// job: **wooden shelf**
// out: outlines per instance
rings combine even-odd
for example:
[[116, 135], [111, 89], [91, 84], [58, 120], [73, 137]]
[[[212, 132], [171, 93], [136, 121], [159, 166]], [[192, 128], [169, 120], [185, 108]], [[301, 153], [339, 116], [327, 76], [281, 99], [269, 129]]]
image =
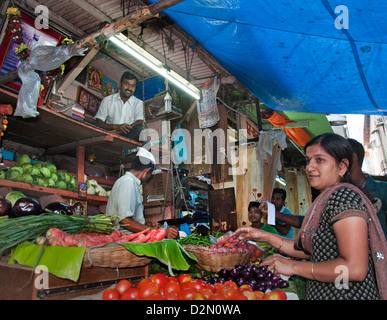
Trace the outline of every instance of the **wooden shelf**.
[[[77, 147], [92, 148], [99, 163], [109, 166], [119, 165], [123, 157], [123, 149], [132, 149], [142, 145], [140, 142], [134, 141], [114, 133], [105, 130], [90, 123], [74, 119], [70, 116], [56, 111], [47, 107], [41, 106], [38, 107], [39, 115], [33, 118], [9, 117], [9, 122], [7, 132], [5, 139], [19, 143], [32, 146], [37, 148], [41, 148], [46, 150], [45, 154], [55, 154], [59, 153], [67, 156], [76, 157]], [[129, 161], [128, 156], [124, 160]]]
[[35, 197], [39, 197], [45, 195], [53, 194], [58, 195], [64, 198], [73, 199], [83, 201], [87, 200], [89, 204], [97, 205], [106, 204], [108, 197], [105, 197], [93, 195], [89, 195], [85, 198], [79, 197], [77, 192], [73, 192], [59, 189], [33, 185], [26, 183], [12, 181], [8, 180], [0, 179], [0, 186], [4, 187], [8, 187], [12, 189], [12, 190], [16, 190], [20, 191], [24, 193], [28, 196]]

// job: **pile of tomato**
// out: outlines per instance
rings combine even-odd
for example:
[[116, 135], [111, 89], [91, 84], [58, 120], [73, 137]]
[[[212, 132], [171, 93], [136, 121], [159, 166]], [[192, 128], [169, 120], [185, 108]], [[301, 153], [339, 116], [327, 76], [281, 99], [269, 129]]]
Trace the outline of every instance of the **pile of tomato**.
[[178, 276], [168, 276], [162, 273], [157, 273], [149, 278], [145, 278], [135, 285], [128, 280], [120, 280], [115, 287], [104, 291], [102, 297], [103, 300], [287, 300], [286, 292], [280, 290], [276, 290], [265, 294], [259, 291], [255, 291], [247, 284], [238, 287], [234, 281], [228, 281], [221, 283], [209, 284], [200, 279], [193, 279], [191, 275], [187, 274], [182, 274]]

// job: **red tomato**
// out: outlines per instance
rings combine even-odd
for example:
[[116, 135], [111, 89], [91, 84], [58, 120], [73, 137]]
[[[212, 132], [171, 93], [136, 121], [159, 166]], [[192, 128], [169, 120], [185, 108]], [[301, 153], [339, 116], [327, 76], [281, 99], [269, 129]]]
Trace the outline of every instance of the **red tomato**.
[[[284, 292], [281, 290], [277, 290], [264, 294], [264, 297], [263, 295], [262, 300], [284, 300], [283, 297], [284, 297], [283, 294]], [[281, 293], [278, 291], [282, 291]], [[286, 293], [285, 296], [286, 297]], [[286, 298], [284, 299], [286, 300]]]
[[257, 298], [257, 300], [261, 300], [263, 298], [264, 294], [263, 292], [259, 291], [253, 291], [255, 295]]
[[245, 290], [247, 291], [243, 291], [242, 293], [247, 299], [248, 300], [257, 300], [257, 298], [254, 292], [252, 291], [251, 291]]
[[160, 287], [164, 286], [169, 280], [168, 276], [162, 273], [156, 273], [158, 274], [154, 274], [151, 278], [151, 281], [155, 283]]
[[238, 293], [237, 293], [230, 298], [228, 299], [231, 300], [248, 300], [248, 298], [242, 293], [238, 291]]
[[214, 285], [210, 284], [206, 284], [206, 289], [208, 289], [212, 291], [213, 292], [217, 291], [216, 290], [216, 287]]
[[144, 300], [165, 300], [164, 296], [159, 293], [154, 293], [156, 294], [151, 295]]
[[287, 300], [287, 296], [285, 292], [281, 290], [276, 290], [277, 293], [281, 296], [282, 300]]
[[121, 295], [128, 289], [132, 287], [132, 283], [130, 281], [126, 280], [121, 280], [116, 284], [115, 288]]
[[233, 300], [234, 300], [235, 297], [240, 294], [239, 290], [234, 288], [230, 286], [231, 287], [223, 287], [226, 289], [222, 291], [224, 292], [219, 292], [222, 294], [228, 298], [228, 299]]
[[155, 293], [159, 293], [159, 288], [156, 283], [151, 282], [143, 286], [139, 289], [139, 297], [141, 300], [145, 300], [146, 299], [150, 296], [154, 295]]
[[186, 289], [182, 289], [179, 294], [179, 299], [182, 300], [193, 300], [194, 295], [198, 292], [194, 289], [190, 288], [184, 288]]
[[188, 274], [181, 274], [180, 276], [179, 274], [178, 280], [181, 286], [184, 283], [192, 280], [192, 276]]
[[121, 296], [121, 300], [139, 300], [139, 289], [135, 288], [128, 288]]
[[206, 288], [204, 290], [203, 288], [200, 292], [204, 298], [206, 300], [207, 300], [215, 293], [211, 290]]
[[186, 283], [186, 288], [191, 288], [196, 290], [199, 291], [205, 288], [205, 286], [206, 286], [204, 281], [197, 279], [195, 279], [190, 281]]
[[228, 300], [224, 295], [217, 293], [213, 294], [209, 299], [210, 300]]
[[235, 288], [236, 289], [238, 289], [238, 287], [236, 283], [232, 281], [227, 281], [221, 286], [231, 286]]
[[193, 300], [205, 300], [205, 299], [202, 293], [198, 292], [196, 292], [193, 297]]
[[253, 291], [252, 287], [250, 285], [246, 284], [245, 284], [241, 286], [240, 285], [239, 289], [241, 292], [248, 291]]
[[173, 292], [177, 294], [181, 291], [181, 287], [179, 283], [175, 281], [168, 281], [164, 286], [164, 293], [171, 292]]
[[109, 289], [104, 291], [102, 295], [102, 300], [120, 300], [120, 294], [114, 287], [113, 289]]
[[164, 296], [165, 298], [165, 300], [179, 300], [179, 297], [177, 293], [173, 292], [165, 292]]
[[169, 280], [172, 281], [174, 281], [178, 282], [178, 277], [176, 276], [169, 276]]
[[145, 278], [141, 280], [136, 286], [136, 288], [141, 289], [141, 287], [143, 287], [145, 285], [150, 283], [152, 281], [148, 278]]

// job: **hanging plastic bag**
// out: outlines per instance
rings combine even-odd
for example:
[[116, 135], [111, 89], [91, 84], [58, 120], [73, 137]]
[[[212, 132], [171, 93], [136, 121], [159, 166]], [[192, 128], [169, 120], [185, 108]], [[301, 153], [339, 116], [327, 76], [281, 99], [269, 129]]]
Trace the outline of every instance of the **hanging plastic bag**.
[[79, 49], [75, 44], [69, 45], [56, 47], [52, 46], [39, 46], [32, 50], [28, 59], [19, 63], [18, 68], [18, 73], [22, 83], [18, 99], [17, 106], [14, 113], [15, 116], [20, 116], [24, 118], [35, 117], [39, 115], [37, 108], [37, 104], [40, 92], [40, 84], [41, 82], [40, 77], [34, 70], [48, 71], [53, 70], [61, 66], [66, 61], [75, 55], [83, 56], [87, 49]]

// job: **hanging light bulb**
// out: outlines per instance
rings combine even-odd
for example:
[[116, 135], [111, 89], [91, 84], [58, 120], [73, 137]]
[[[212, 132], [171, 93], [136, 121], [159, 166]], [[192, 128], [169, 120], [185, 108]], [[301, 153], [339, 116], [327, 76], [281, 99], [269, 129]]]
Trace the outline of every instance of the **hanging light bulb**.
[[167, 92], [164, 98], [165, 104], [165, 112], [170, 112], [172, 109], [172, 98], [168, 91]]

